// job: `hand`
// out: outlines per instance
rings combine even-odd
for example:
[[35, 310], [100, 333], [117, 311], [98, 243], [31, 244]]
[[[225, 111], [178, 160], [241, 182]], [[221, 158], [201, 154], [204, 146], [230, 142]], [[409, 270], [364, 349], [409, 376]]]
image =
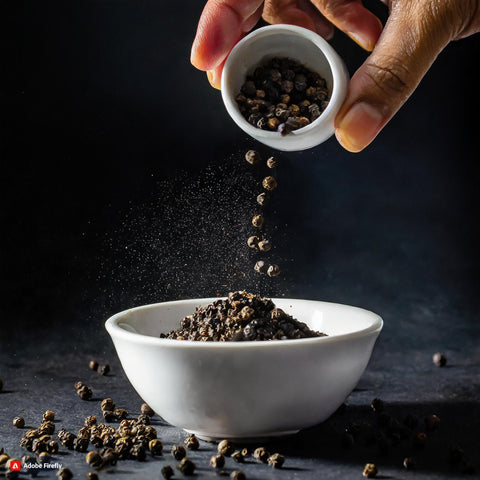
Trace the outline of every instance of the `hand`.
[[313, 30], [328, 39], [332, 34], [334, 25], [343, 31], [364, 48], [372, 53], [351, 79], [347, 96], [335, 120], [336, 137], [345, 149], [357, 153], [368, 145], [411, 95], [441, 50], [452, 40], [459, 39], [480, 31], [480, 0], [389, 0], [390, 15], [383, 30], [379, 19], [363, 6], [360, 0], [209, 0], [203, 11], [192, 48], [191, 61], [194, 66], [207, 72], [208, 79], [214, 87], [219, 88], [221, 74], [226, 57], [235, 44], [253, 28], [261, 16], [269, 23], [284, 23], [297, 25]]

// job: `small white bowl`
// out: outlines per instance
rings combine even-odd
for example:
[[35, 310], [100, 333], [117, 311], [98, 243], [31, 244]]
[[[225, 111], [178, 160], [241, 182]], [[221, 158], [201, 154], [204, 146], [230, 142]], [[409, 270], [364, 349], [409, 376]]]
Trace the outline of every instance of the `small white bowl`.
[[169, 423], [208, 440], [221, 438], [242, 439], [262, 438], [290, 434], [323, 421], [337, 409], [356, 385], [367, 365], [376, 339], [383, 325], [382, 319], [376, 314], [359, 308], [316, 301], [284, 299], [274, 299], [275, 304], [314, 329], [326, 333], [330, 336], [296, 340], [232, 342], [199, 342], [163, 339], [158, 336], [178, 327], [182, 318], [193, 313], [196, 306], [208, 304], [219, 298], [176, 301], [143, 306], [118, 313], [107, 320], [106, 328], [112, 339], [125, 372], [136, 391], [155, 411]]
[[[305, 150], [326, 141], [334, 132], [334, 119], [342, 104], [347, 93], [349, 74], [343, 61], [329, 44], [322, 37], [307, 29], [295, 26], [279, 24], [259, 28], [244, 38], [233, 48], [226, 61], [221, 80], [221, 92], [226, 109], [236, 124], [248, 134], [262, 143], [281, 151], [294, 151]], [[235, 99], [247, 75], [252, 74], [255, 68], [273, 57], [287, 57], [297, 60], [311, 70], [317, 72], [326, 80], [331, 96], [329, 103], [318, 119], [307, 126], [283, 136], [279, 133], [260, 129], [253, 126], [244, 118]]]

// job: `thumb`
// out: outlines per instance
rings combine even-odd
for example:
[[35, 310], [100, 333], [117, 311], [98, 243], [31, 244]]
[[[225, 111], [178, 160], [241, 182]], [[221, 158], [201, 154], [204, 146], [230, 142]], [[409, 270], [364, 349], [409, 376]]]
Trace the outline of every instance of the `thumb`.
[[425, 7], [426, 2], [396, 2], [385, 27], [372, 53], [351, 79], [347, 96], [335, 120], [335, 132], [338, 140], [345, 149], [352, 152], [359, 152], [371, 142], [405, 102], [415, 89], [439, 53], [451, 39], [452, 35], [448, 30], [441, 15], [435, 15]]

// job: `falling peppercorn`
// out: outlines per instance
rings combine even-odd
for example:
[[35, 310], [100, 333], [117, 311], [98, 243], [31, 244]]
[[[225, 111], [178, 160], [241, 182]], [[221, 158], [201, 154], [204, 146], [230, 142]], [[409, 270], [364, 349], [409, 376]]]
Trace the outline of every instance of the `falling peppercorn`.
[[261, 160], [260, 154], [256, 151], [254, 150], [250, 150], [246, 152], [245, 156], [245, 160], [249, 163], [253, 165], [257, 163]]
[[262, 206], [264, 206], [267, 202], [269, 199], [269, 197], [267, 193], [265, 192], [261, 193], [257, 196], [257, 203]]
[[272, 247], [271, 242], [268, 240], [265, 239], [258, 242], [258, 247], [260, 251], [265, 252], [270, 251]]
[[266, 176], [262, 181], [262, 185], [264, 189], [270, 191], [274, 190], [277, 186], [278, 185], [276, 179], [272, 176]]
[[278, 267], [279, 266], [274, 264], [269, 266], [267, 272], [268, 276], [273, 277], [275, 277], [279, 275], [280, 273], [280, 268]]
[[262, 260], [258, 260], [260, 261], [257, 261], [254, 267], [254, 269], [256, 272], [261, 274], [266, 273], [267, 267], [264, 261]]
[[272, 169], [277, 167], [277, 163], [276, 159], [272, 156], [273, 157], [269, 157], [266, 162], [268, 168]]
[[258, 215], [254, 215], [252, 219], [252, 225], [257, 228], [261, 229], [264, 223], [264, 219], [263, 215], [259, 214]]
[[247, 245], [251, 248], [253, 249], [257, 248], [260, 240], [261, 239], [257, 236], [250, 236], [247, 241]]

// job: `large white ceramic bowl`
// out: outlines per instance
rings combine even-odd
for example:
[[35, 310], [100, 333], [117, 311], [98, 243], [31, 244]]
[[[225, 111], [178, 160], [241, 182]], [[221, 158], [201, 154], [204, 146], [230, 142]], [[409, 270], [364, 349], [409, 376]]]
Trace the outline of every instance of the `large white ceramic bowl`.
[[[280, 151], [296, 151], [308, 149], [323, 142], [334, 134], [334, 120], [344, 100], [348, 89], [349, 75], [344, 62], [326, 40], [310, 30], [296, 26], [279, 24], [257, 29], [240, 41], [231, 51], [224, 66], [221, 82], [221, 93], [227, 111], [238, 126], [255, 139]], [[256, 67], [274, 57], [287, 57], [297, 60], [311, 70], [319, 73], [326, 80], [331, 96], [328, 106], [316, 120], [307, 126], [283, 136], [279, 133], [260, 129], [253, 126], [244, 118], [235, 99], [245, 81], [246, 75], [252, 74]]]
[[142, 398], [167, 422], [206, 439], [248, 439], [289, 434], [323, 421], [335, 411], [354, 388], [367, 365], [375, 342], [383, 324], [381, 317], [371, 312], [355, 307], [316, 301], [285, 299], [273, 299], [275, 304], [313, 329], [327, 333], [327, 337], [294, 340], [231, 342], [199, 342], [163, 339], [158, 336], [178, 327], [182, 318], [193, 313], [196, 306], [208, 304], [219, 298], [176, 301], [143, 306], [120, 312], [107, 320], [106, 328], [112, 339], [127, 377]]

